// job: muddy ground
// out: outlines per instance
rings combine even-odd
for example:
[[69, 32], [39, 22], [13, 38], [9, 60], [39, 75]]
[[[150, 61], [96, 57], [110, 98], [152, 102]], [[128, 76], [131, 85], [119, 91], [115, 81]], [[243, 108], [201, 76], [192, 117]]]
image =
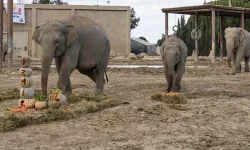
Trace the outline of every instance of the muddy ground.
[[[208, 61], [203, 61], [199, 63], [188, 61], [187, 65], [196, 66], [207, 66], [207, 68], [187, 68], [182, 84], [183, 90], [181, 93], [187, 101], [187, 104], [174, 105], [169, 105], [162, 102], [150, 100], [153, 94], [165, 91], [166, 87], [166, 82], [163, 73], [163, 69], [142, 68], [136, 69], [108, 69], [109, 83], [105, 85], [105, 94], [113, 100], [125, 101], [127, 105], [122, 105], [86, 115], [66, 121], [59, 121], [36, 125], [30, 125], [5, 133], [0, 133], [0, 149], [7, 150], [15, 149], [22, 150], [35, 149], [48, 150], [71, 149], [78, 150], [82, 149], [107, 150], [177, 150], [181, 149], [190, 150], [250, 150], [250, 93], [250, 73], [243, 72], [236, 75], [228, 75], [229, 70], [225, 61], [212, 64]], [[75, 71], [71, 77], [74, 93], [93, 93], [95, 86], [91, 80]], [[0, 73], [0, 88], [2, 93], [9, 88], [19, 88], [19, 74], [13, 70]], [[128, 60], [112, 60], [110, 64], [160, 64], [160, 60], [148, 60], [132, 62]], [[55, 88], [58, 76], [55, 71], [51, 71], [49, 79], [49, 88]], [[35, 89], [40, 90], [40, 71], [36, 70], [33, 76]], [[3, 107], [8, 105], [8, 100], [0, 102]]]

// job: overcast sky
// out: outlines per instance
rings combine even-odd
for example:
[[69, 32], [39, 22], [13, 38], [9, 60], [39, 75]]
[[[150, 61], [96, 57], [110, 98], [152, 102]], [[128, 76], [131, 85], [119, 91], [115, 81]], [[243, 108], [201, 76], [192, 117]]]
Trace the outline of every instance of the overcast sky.
[[[164, 30], [165, 26], [164, 21], [165, 20], [164, 13], [162, 13], [161, 9], [163, 8], [176, 7], [184, 6], [197, 5], [202, 5], [204, 1], [205, 0], [110, 0], [110, 5], [115, 6], [129, 6], [134, 7], [135, 10], [137, 14], [140, 18], [139, 26], [131, 32], [131, 36], [134, 37], [145, 36], [148, 41], [152, 43], [156, 43], [159, 38], [161, 38], [161, 34], [165, 32]], [[98, 1], [99, 6], [100, 5], [107, 5], [107, 0], [67, 0], [68, 3], [74, 5], [96, 5]], [[172, 32], [172, 28], [177, 22], [179, 15], [170, 14], [169, 17], [169, 29], [170, 35]], [[31, 0], [21, 0], [26, 3], [30, 3], [33, 1]], [[211, 0], [206, 0], [207, 2]], [[185, 17], [188, 18], [188, 16]]]

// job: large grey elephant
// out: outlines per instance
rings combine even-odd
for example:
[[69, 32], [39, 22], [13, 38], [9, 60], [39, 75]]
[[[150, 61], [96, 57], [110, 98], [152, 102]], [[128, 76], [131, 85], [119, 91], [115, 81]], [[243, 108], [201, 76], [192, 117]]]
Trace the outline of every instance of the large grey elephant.
[[233, 27], [234, 28], [229, 27], [225, 29], [225, 35], [227, 52], [228, 64], [229, 68], [231, 68], [231, 61], [232, 59], [233, 63], [234, 66], [231, 74], [235, 74], [241, 72], [241, 61], [243, 58], [244, 56], [245, 64], [245, 72], [249, 72], [249, 66], [250, 48], [250, 33], [244, 29], [243, 28], [239, 28]]
[[[43, 48], [41, 82], [43, 95], [47, 96], [47, 88], [48, 76], [50, 68], [53, 58], [55, 58], [56, 68], [59, 75], [59, 79], [57, 85], [57, 87], [61, 89], [64, 94], [70, 95], [72, 92], [70, 78], [71, 73], [76, 69], [81, 73], [88, 76], [92, 80], [96, 83], [96, 93], [101, 94], [103, 91], [103, 87], [105, 83], [104, 76], [106, 73], [107, 66], [109, 61], [110, 49], [110, 42], [108, 37], [106, 33], [102, 27], [93, 21], [83, 17], [77, 16], [73, 16], [68, 19], [57, 21], [56, 20], [44, 23], [41, 25], [36, 27], [32, 39], [40, 45]], [[107, 82], [108, 80], [107, 76], [106, 74]]]
[[164, 67], [164, 71], [165, 75], [168, 85], [167, 92], [169, 92], [172, 90], [176, 92], [179, 92], [181, 89], [181, 83], [182, 77], [185, 72], [185, 65], [187, 57], [187, 47], [186, 45], [181, 39], [174, 35], [172, 35], [165, 40], [161, 47], [161, 49], [160, 51]]

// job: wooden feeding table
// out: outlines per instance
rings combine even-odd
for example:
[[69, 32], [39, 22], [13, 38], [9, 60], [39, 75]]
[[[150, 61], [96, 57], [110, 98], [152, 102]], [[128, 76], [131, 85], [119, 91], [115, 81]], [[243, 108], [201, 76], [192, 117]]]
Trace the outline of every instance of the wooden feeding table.
[[[245, 29], [245, 25], [246, 19], [250, 17], [250, 10], [249, 8], [235, 7], [218, 5], [206, 4], [202, 5], [194, 6], [181, 7], [169, 8], [163, 8], [162, 11], [165, 15], [165, 33], [166, 39], [168, 36], [168, 14], [170, 13], [179, 14], [194, 15], [195, 17], [195, 28], [197, 31], [198, 27], [198, 16], [211, 16], [212, 30], [212, 63], [215, 62], [215, 58], [216, 42], [215, 43], [216, 35], [216, 16], [220, 16], [220, 56], [222, 60], [223, 58], [223, 31], [224, 33], [223, 18], [226, 17], [232, 17], [241, 18], [241, 27]], [[198, 41], [196, 38], [195, 43], [195, 62], [199, 61], [198, 60]]]

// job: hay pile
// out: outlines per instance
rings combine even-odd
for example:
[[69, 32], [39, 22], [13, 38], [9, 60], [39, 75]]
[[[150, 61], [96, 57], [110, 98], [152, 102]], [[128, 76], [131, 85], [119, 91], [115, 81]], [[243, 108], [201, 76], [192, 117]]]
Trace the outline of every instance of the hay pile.
[[151, 99], [157, 101], [161, 101], [167, 104], [186, 104], [187, 102], [184, 98], [184, 97], [177, 93], [173, 93], [173, 92], [168, 93], [160, 92], [162, 93], [158, 93], [151, 96]]

